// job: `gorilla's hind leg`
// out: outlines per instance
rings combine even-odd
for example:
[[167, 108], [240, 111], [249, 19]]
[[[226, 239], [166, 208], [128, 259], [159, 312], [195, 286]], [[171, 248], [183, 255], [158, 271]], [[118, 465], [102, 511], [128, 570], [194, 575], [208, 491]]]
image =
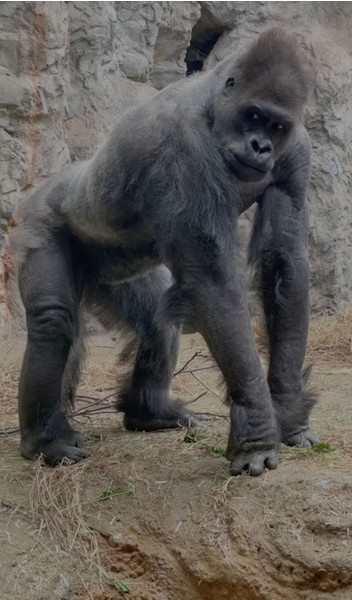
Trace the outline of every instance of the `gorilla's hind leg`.
[[30, 250], [20, 270], [20, 290], [26, 311], [28, 334], [27, 345], [21, 372], [19, 388], [19, 411], [21, 435], [21, 452], [26, 458], [34, 459], [42, 455], [47, 463], [53, 465], [67, 459], [74, 462], [78, 462], [87, 456], [82, 436], [71, 428], [64, 411], [63, 402], [65, 374], [71, 370], [67, 365], [78, 330], [78, 311], [81, 292], [78, 288], [71, 260], [70, 246], [62, 233], [50, 240], [45, 248]]
[[148, 332], [141, 340], [132, 374], [128, 378], [120, 390], [116, 409], [125, 413], [124, 422], [127, 429], [146, 431], [158, 430], [183, 426], [200, 426], [199, 417], [185, 407], [181, 401], [170, 399], [170, 385], [177, 358], [179, 330], [173, 326], [159, 328], [156, 327]]
[[117, 410], [124, 413], [124, 423], [127, 429], [150, 431], [190, 425], [200, 426], [200, 418], [184, 406], [181, 401], [170, 399], [170, 387], [178, 355], [180, 328], [173, 325], [156, 323], [154, 318], [163, 294], [171, 284], [171, 277], [167, 269], [161, 267], [141, 278], [127, 283], [101, 286], [99, 292], [99, 301], [107, 312], [109, 321], [124, 322], [138, 335], [140, 341], [133, 370], [120, 387], [116, 406]]

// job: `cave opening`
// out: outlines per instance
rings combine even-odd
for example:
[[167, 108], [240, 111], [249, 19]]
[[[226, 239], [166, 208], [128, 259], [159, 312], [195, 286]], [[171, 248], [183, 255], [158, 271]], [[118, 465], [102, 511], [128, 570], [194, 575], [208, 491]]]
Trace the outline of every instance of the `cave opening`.
[[186, 75], [189, 76], [197, 72], [202, 71], [204, 62], [211, 52], [219, 39], [225, 31], [227, 29], [218, 23], [216, 23], [207, 11], [202, 10], [202, 15], [200, 19], [193, 28], [190, 44], [187, 50], [185, 60], [187, 67]]

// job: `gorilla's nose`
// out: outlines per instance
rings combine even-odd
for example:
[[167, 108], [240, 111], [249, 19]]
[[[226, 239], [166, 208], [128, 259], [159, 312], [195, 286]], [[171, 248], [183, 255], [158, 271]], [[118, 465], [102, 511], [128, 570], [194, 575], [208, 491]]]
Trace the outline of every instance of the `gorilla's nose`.
[[254, 135], [249, 138], [249, 148], [251, 157], [260, 163], [265, 162], [270, 159], [273, 153], [273, 147], [271, 141], [267, 139], [261, 139], [257, 136]]

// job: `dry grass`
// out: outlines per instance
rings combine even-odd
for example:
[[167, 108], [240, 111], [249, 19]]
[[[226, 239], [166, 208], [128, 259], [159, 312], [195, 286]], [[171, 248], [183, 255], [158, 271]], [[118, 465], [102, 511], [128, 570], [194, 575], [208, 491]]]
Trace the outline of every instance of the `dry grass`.
[[[83, 461], [68, 467], [64, 464], [53, 469], [47, 468], [40, 459], [32, 467], [32, 477], [29, 488], [31, 517], [36, 530], [35, 534], [36, 544], [41, 551], [53, 554], [59, 570], [67, 570], [67, 559], [71, 560], [70, 569], [80, 586], [79, 597], [85, 600], [91, 600], [126, 597], [116, 587], [116, 562], [119, 550], [110, 541], [112, 531], [105, 530], [106, 522], [95, 517], [97, 513], [106, 509], [110, 505], [103, 502], [99, 510], [99, 505], [104, 496], [101, 490], [118, 489], [115, 483], [120, 483], [119, 488], [129, 489], [133, 481], [134, 494], [138, 494], [148, 503], [159, 497], [159, 506], [162, 501], [164, 507], [173, 502], [173, 487], [175, 478], [180, 479], [188, 473], [195, 456], [205, 455], [200, 444], [207, 438], [196, 444], [187, 444], [182, 441], [187, 429], [181, 429], [171, 433], [171, 435], [150, 437], [140, 434], [143, 439], [143, 444], [138, 446], [138, 467], [134, 463], [134, 456], [127, 454], [121, 456], [120, 452], [128, 450], [135, 440], [127, 440], [111, 451], [105, 443], [98, 447], [94, 444], [94, 452], [88, 461]], [[167, 481], [160, 481], [159, 488], [155, 489], [154, 476], [150, 464], [162, 465]], [[121, 460], [124, 456], [131, 456], [132, 460]], [[197, 466], [196, 473], [198, 477], [201, 470]], [[52, 541], [50, 545], [45, 541], [47, 537]], [[136, 585], [133, 576], [130, 583]], [[204, 473], [208, 474], [208, 470], [204, 468]], [[149, 599], [149, 596], [137, 596]], [[102, 543], [104, 538], [107, 544]]]
[[95, 600], [99, 591], [108, 593], [111, 585], [111, 577], [104, 567], [102, 559], [101, 544], [101, 536], [102, 532], [89, 522], [92, 502], [96, 508], [99, 498], [89, 499], [88, 491], [91, 473], [98, 477], [105, 478], [105, 468], [107, 464], [113, 465], [114, 461], [106, 447], [95, 448], [95, 455], [88, 461], [83, 461], [77, 464], [72, 464], [67, 469], [67, 464], [63, 464], [53, 469], [46, 467], [40, 458], [33, 466], [33, 477], [29, 490], [30, 509], [33, 521], [36, 526], [36, 544], [41, 547], [45, 538], [42, 534], [46, 534], [52, 543], [50, 547], [45, 543], [45, 551], [50, 552], [54, 548], [56, 562], [67, 568], [67, 559], [70, 559], [70, 569], [75, 577], [79, 579], [81, 588], [81, 596], [88, 600]]
[[[310, 325], [306, 358], [306, 363], [324, 367], [347, 367], [352, 368], [352, 304], [340, 315], [329, 315], [311, 320]], [[267, 358], [267, 338], [264, 326], [261, 322], [255, 322], [253, 328], [256, 341], [261, 353]]]
[[308, 343], [307, 362], [312, 362], [318, 365], [333, 367], [348, 367], [352, 368], [352, 306], [349, 306], [342, 315], [335, 315], [322, 317], [311, 321], [309, 338]]
[[81, 487], [82, 478], [87, 470], [87, 463], [82, 462], [71, 466], [69, 470], [66, 465], [59, 466], [55, 469], [47, 469], [40, 458], [35, 465], [34, 474], [30, 491], [30, 505], [31, 511], [40, 521], [39, 531], [46, 531], [52, 541], [59, 545], [61, 550], [71, 552], [73, 548], [79, 547], [83, 554], [82, 558], [89, 564], [91, 560], [91, 552], [87, 553], [85, 546], [78, 543], [82, 537], [86, 540], [90, 532], [82, 516]]
[[76, 465], [71, 465], [69, 469], [64, 465], [53, 469], [45, 468], [39, 459], [36, 465], [30, 491], [30, 506], [34, 521], [38, 523], [37, 540], [40, 545], [43, 530], [47, 533], [57, 552], [56, 559], [60, 561], [60, 556], [74, 556], [76, 572], [89, 595], [88, 583], [86, 575], [87, 571], [102, 584], [102, 575], [103, 571], [101, 566], [97, 535], [90, 529], [83, 516], [81, 494], [83, 479], [88, 467], [88, 463], [83, 462]]
[[17, 410], [17, 406], [14, 402], [14, 400], [17, 396], [17, 392], [19, 372], [19, 365], [12, 347], [8, 347], [5, 352], [1, 352], [0, 356], [1, 364], [0, 376], [1, 390], [0, 414], [7, 414], [10, 412], [15, 413]]

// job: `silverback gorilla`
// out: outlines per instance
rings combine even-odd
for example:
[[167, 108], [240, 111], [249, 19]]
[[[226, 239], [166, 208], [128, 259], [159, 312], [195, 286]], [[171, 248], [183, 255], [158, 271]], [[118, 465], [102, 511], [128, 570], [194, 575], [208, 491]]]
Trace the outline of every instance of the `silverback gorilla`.
[[[199, 417], [170, 397], [170, 387], [178, 352], [179, 333], [184, 322], [191, 323], [203, 336], [225, 380], [230, 411], [230, 431], [226, 455], [233, 475], [246, 471], [255, 476], [276, 467], [278, 443], [308, 446], [318, 441], [307, 425], [314, 399], [306, 393], [302, 372], [308, 328], [307, 188], [310, 172], [310, 144], [303, 122], [303, 113], [314, 77], [293, 36], [275, 29], [263, 33], [242, 57], [231, 55], [209, 72], [172, 85], [123, 117], [106, 143], [91, 160], [70, 166], [38, 188], [24, 207], [19, 235], [19, 286], [27, 317], [28, 340], [19, 383], [19, 407], [22, 455], [31, 460], [42, 454], [49, 465], [65, 458], [75, 462], [87, 457], [82, 436], [71, 428], [66, 413], [78, 383], [80, 356], [80, 307], [84, 305], [99, 312], [104, 323], [128, 325], [140, 339], [133, 371], [118, 391], [117, 410], [123, 412], [127, 429], [148, 431], [199, 423]], [[270, 351], [270, 364], [266, 379], [253, 339], [236, 224], [241, 213], [257, 202], [257, 214], [250, 245], [250, 260], [259, 269]]]

